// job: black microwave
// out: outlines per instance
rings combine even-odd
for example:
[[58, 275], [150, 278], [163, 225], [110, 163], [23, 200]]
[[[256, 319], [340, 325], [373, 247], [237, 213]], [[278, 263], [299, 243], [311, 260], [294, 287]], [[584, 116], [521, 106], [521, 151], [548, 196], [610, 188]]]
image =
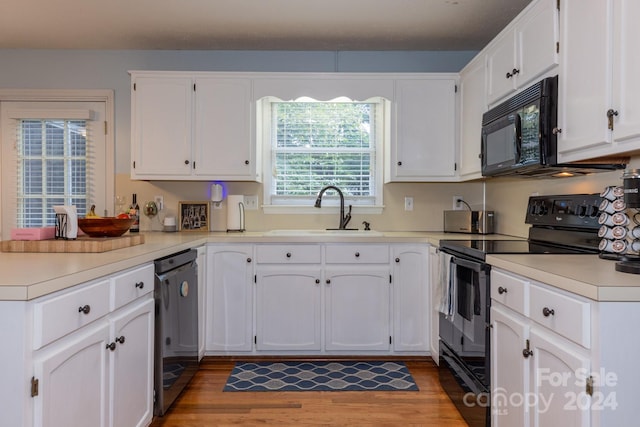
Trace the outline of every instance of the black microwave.
[[552, 176], [562, 172], [577, 173], [581, 174], [607, 170], [623, 169], [626, 165], [596, 164], [558, 164], [557, 159], [558, 76], [553, 76], [542, 80], [484, 113], [482, 120], [481, 147], [482, 176]]

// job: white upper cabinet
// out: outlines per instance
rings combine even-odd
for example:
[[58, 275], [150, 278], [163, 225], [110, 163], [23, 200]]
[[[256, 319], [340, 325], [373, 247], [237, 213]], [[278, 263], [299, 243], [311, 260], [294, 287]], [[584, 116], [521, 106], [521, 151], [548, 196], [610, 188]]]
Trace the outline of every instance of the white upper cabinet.
[[132, 138], [131, 145], [132, 165], [131, 174], [132, 178], [147, 179], [178, 179], [182, 176], [190, 176], [192, 156], [191, 150], [192, 138], [193, 84], [190, 76], [132, 76]]
[[415, 182], [452, 180], [456, 173], [456, 80], [453, 76], [443, 77], [400, 79], [396, 81], [395, 108], [395, 132], [392, 125], [392, 140], [388, 146], [389, 154], [386, 158], [385, 182]]
[[473, 179], [481, 177], [481, 136], [482, 116], [487, 109], [486, 94], [486, 72], [485, 55], [478, 56], [460, 72], [460, 102], [461, 106], [460, 115], [460, 149], [458, 173], [461, 179]]
[[488, 85], [487, 87], [488, 103], [493, 104], [515, 91], [525, 87], [558, 64], [557, 46], [558, 38], [558, 18], [556, 6], [556, 0], [540, 0], [534, 2], [506, 29], [492, 42], [486, 53]]
[[132, 72], [132, 164], [131, 175], [132, 179], [167, 180], [229, 180], [260, 181], [260, 168], [255, 138], [253, 132], [254, 110], [251, 98], [251, 80], [240, 76], [219, 75], [175, 72]]
[[617, 145], [616, 150], [625, 151], [640, 148], [640, 103], [638, 99], [640, 92], [640, 57], [637, 43], [640, 36], [638, 25], [640, 18], [640, 3], [636, 0], [616, 0], [613, 5], [614, 28], [613, 69], [613, 100], [610, 108], [619, 114], [613, 116], [613, 141]]
[[640, 149], [640, 102], [637, 95], [640, 91], [640, 82], [637, 77], [640, 72], [640, 58], [637, 54], [635, 45], [640, 35], [637, 23], [640, 18], [640, 4], [633, 0], [564, 0], [561, 4], [561, 65], [559, 77], [559, 109], [558, 126], [561, 132], [558, 141], [559, 160], [563, 162], [585, 160]]
[[212, 177], [223, 180], [258, 180], [256, 173], [259, 163], [256, 158], [255, 141], [255, 134], [252, 129], [254, 109], [251, 100], [251, 83], [250, 79], [234, 78], [215, 78], [203, 77], [196, 80], [194, 156], [199, 162], [193, 170], [194, 174], [199, 177]]

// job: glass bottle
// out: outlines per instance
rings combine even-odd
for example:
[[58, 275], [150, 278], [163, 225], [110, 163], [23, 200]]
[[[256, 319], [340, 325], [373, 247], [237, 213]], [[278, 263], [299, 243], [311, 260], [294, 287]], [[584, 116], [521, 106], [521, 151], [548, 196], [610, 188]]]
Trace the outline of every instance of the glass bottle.
[[131, 208], [129, 213], [131, 217], [135, 219], [129, 230], [131, 232], [139, 232], [139, 206], [137, 202], [137, 194], [134, 193], [133, 195]]

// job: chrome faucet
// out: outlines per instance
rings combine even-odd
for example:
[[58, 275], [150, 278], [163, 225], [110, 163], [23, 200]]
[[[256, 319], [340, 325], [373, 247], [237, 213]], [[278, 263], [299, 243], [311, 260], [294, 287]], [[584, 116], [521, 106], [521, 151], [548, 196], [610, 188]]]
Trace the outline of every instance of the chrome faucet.
[[344, 210], [344, 196], [341, 190], [337, 186], [329, 185], [322, 188], [318, 194], [315, 203], [314, 207], [320, 208], [321, 206], [322, 197], [326, 190], [331, 189], [335, 190], [338, 194], [340, 198], [340, 220], [339, 229], [346, 229], [347, 225], [351, 219], [351, 215], [352, 205], [349, 205], [349, 210], [345, 217]]

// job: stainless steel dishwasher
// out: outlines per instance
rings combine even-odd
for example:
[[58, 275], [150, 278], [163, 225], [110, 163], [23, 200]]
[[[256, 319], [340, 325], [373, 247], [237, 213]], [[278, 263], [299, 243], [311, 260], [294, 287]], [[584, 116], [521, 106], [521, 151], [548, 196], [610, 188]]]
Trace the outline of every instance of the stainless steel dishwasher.
[[154, 390], [155, 394], [154, 415], [163, 415], [195, 374], [199, 365], [198, 348], [198, 306], [196, 250], [188, 250], [155, 260], [155, 359]]

